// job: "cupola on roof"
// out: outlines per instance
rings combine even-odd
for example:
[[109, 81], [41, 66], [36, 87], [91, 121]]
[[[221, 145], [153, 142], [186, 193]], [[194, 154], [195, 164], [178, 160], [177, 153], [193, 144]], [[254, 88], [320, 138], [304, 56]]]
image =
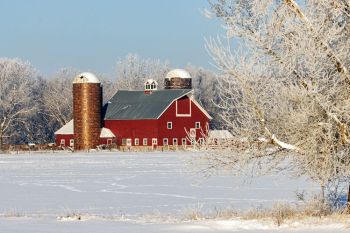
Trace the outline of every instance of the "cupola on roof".
[[144, 84], [145, 88], [145, 90], [157, 90], [158, 86], [158, 84], [156, 80], [152, 79], [148, 79]]
[[83, 73], [82, 73], [78, 75], [74, 78], [73, 83], [100, 83], [100, 80], [93, 74], [89, 72], [85, 72]]
[[187, 71], [183, 69], [175, 69], [171, 70], [166, 76], [166, 79], [176, 78], [180, 78], [187, 79], [191, 78], [191, 76], [188, 71]]

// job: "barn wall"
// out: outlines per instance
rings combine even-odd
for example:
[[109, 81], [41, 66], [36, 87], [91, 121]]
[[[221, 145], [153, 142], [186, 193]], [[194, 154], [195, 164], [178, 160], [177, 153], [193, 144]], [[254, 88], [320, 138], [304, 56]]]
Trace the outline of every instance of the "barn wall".
[[[191, 101], [191, 117], [182, 117], [176, 116], [176, 103], [174, 102], [168, 109], [160, 118], [158, 121], [159, 135], [159, 145], [163, 145], [163, 138], [168, 138], [168, 144], [173, 146], [173, 139], [177, 137], [178, 145], [182, 145], [182, 138], [186, 138], [187, 136], [185, 129], [189, 132], [190, 128], [195, 128], [195, 122], [200, 122], [200, 125], [203, 131], [207, 134], [205, 125], [210, 121], [203, 112]], [[196, 140], [200, 140], [198, 139], [203, 136], [201, 136], [201, 129], [196, 129]], [[167, 122], [172, 121], [172, 129], [167, 129]], [[187, 145], [191, 144], [187, 139]], [[182, 100], [185, 101], [187, 100]]]
[[116, 139], [111, 137], [111, 138], [100, 138], [100, 145], [107, 145], [107, 141], [110, 139], [112, 140], [112, 143], [116, 143]]
[[132, 139], [132, 146], [134, 146], [135, 138], [139, 138], [140, 145], [142, 145], [143, 138], [147, 138], [148, 145], [151, 146], [151, 142], [152, 138], [157, 138], [158, 136], [157, 120], [105, 120], [104, 123], [105, 127], [109, 129], [113, 132], [117, 139], [117, 145], [122, 145], [122, 139], [125, 138], [125, 139], [130, 138]]
[[55, 141], [57, 146], [60, 146], [61, 144], [61, 139], [64, 139], [65, 141], [65, 145], [63, 146], [67, 147], [70, 146], [70, 139], [73, 139], [73, 135], [62, 135], [58, 134], [56, 135], [55, 136]]

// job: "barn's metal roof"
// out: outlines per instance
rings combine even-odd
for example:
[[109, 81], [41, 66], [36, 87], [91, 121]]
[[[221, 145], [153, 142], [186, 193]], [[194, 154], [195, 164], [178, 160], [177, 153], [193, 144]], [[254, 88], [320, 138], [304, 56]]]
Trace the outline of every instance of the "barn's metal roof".
[[105, 107], [105, 115], [104, 119], [109, 120], [124, 120], [147, 119], [155, 119], [159, 118], [164, 111], [168, 108], [173, 101], [191, 93], [192, 90], [188, 89], [178, 89], [176, 90], [160, 90], [154, 91], [150, 94], [147, 94], [142, 91], [129, 91], [121, 90], [116, 93], [113, 98], [109, 101]]

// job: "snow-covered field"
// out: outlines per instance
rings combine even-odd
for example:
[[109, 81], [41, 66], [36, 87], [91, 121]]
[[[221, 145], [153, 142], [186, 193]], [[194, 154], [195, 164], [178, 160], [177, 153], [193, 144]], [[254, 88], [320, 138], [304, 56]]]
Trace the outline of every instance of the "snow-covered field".
[[100, 152], [100, 153], [63, 153], [0, 155], [0, 232], [106, 232], [241, 232], [269, 232], [273, 231], [312, 232], [347, 232], [345, 225], [329, 224], [317, 227], [304, 224], [296, 225], [291, 228], [278, 228], [272, 224], [255, 221], [231, 220], [215, 220], [183, 221], [191, 212], [207, 212], [230, 207], [238, 210], [261, 206], [269, 207], [275, 201], [295, 202], [295, 190], [317, 190], [316, 186], [302, 179], [291, 179], [284, 175], [278, 175], [249, 179], [241, 177], [217, 176], [207, 179], [194, 175], [191, 168], [186, 166], [186, 161], [200, 154], [196, 153], [167, 152], [141, 153]]

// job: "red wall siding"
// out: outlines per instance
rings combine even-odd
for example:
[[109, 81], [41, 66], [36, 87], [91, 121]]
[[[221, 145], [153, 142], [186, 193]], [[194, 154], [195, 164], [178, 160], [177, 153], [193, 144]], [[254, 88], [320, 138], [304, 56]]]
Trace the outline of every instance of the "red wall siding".
[[61, 144], [61, 139], [64, 139], [65, 141], [65, 145], [63, 146], [67, 147], [70, 146], [70, 139], [73, 139], [73, 135], [59, 135], [59, 134], [55, 136], [55, 141], [57, 146], [60, 146]]
[[178, 100], [177, 101], [177, 109], [178, 109], [177, 113], [180, 114], [188, 114], [192, 113], [189, 111], [191, 111], [190, 106], [190, 99], [186, 96], [184, 97], [183, 97]]
[[111, 130], [115, 135], [117, 139], [117, 145], [122, 145], [122, 139], [132, 138], [132, 144], [134, 147], [134, 139], [139, 137], [139, 145], [143, 145], [143, 138], [147, 138], [148, 145], [151, 146], [151, 142], [152, 138], [158, 138], [158, 133], [157, 120], [105, 120], [104, 123], [105, 127]]
[[[163, 145], [163, 138], [168, 138], [168, 144], [173, 146], [173, 138], [178, 138], [178, 145], [182, 145], [181, 139], [187, 137], [185, 129], [190, 132], [190, 128], [195, 128], [195, 122], [199, 122], [203, 132], [207, 133], [206, 130], [206, 126], [209, 122], [209, 120], [203, 112], [191, 101], [191, 117], [182, 117], [176, 116], [176, 103], [174, 102], [168, 109], [160, 118], [158, 121], [159, 133], [159, 137], [158, 141], [160, 142], [159, 145]], [[196, 129], [196, 141], [201, 137], [201, 129]], [[168, 120], [172, 122], [172, 129], [167, 129], [167, 124]], [[187, 139], [187, 145], [191, 144]]]
[[111, 139], [113, 144], [114, 142], [115, 144], [116, 140], [115, 138], [100, 138], [100, 142], [99, 140], [100, 145], [107, 145], [107, 140]]

